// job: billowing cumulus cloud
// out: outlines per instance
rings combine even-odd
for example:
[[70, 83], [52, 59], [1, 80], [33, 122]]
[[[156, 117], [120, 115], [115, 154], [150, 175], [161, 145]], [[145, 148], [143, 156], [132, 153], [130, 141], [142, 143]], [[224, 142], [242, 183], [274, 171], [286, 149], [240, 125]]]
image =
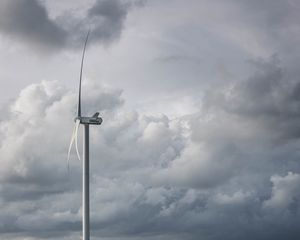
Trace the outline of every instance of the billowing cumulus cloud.
[[[226, 231], [225, 239], [249, 239], [247, 232], [257, 239], [274, 239], [277, 234], [287, 234], [290, 239], [296, 239], [299, 233], [294, 226], [299, 219], [299, 192], [297, 187], [300, 180], [297, 168], [288, 167], [287, 171], [282, 170], [284, 165], [295, 164], [293, 153], [294, 145], [276, 146], [276, 152], [268, 138], [262, 138], [259, 132], [266, 129], [259, 119], [244, 123], [233, 113], [211, 110], [211, 102], [206, 114], [191, 116], [187, 118], [171, 120], [165, 115], [151, 116], [123, 110], [121, 91], [106, 87], [89, 80], [84, 83], [84, 90], [92, 93], [83, 104], [86, 112], [100, 111], [104, 119], [103, 126], [91, 128], [91, 205], [92, 235], [97, 239], [101, 237], [112, 237], [120, 239], [134, 237], [141, 240], [146, 233], [149, 239], [159, 237], [163, 239], [176, 238], [197, 239], [201, 237], [205, 239], [220, 239]], [[57, 239], [67, 238], [71, 239], [80, 234], [81, 208], [81, 165], [73, 152], [69, 176], [67, 170], [66, 159], [67, 147], [72, 127], [71, 123], [76, 107], [76, 95], [56, 82], [43, 81], [26, 87], [9, 107], [7, 119], [1, 121], [1, 206], [2, 218], [1, 233], [9, 239], [17, 239], [21, 236], [27, 236], [33, 239], [48, 238], [54, 234]], [[285, 218], [273, 218], [283, 212], [287, 214]], [[260, 128], [256, 131], [244, 129], [245, 125], [251, 129]], [[269, 230], [276, 225], [276, 231]], [[223, 105], [214, 103], [215, 107]], [[265, 233], [262, 229], [270, 229]], [[94, 101], [93, 105], [86, 104]]]
[[282, 177], [277, 175], [271, 176], [271, 180], [273, 184], [272, 193], [272, 197], [264, 203], [266, 208], [273, 208], [277, 210], [283, 210], [287, 211], [289, 206], [292, 206], [293, 203], [297, 203], [299, 200], [299, 190], [298, 186], [299, 184], [300, 178], [299, 174], [294, 174], [290, 171], [287, 176]]

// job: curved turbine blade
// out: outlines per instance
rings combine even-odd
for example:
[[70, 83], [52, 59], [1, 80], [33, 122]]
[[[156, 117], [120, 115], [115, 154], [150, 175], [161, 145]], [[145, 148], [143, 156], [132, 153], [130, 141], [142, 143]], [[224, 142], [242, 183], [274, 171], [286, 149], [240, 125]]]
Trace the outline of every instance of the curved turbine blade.
[[82, 77], [83, 67], [85, 52], [89, 36], [90, 32], [90, 29], [87, 34], [83, 50], [82, 58], [81, 63], [80, 75], [79, 88], [78, 105], [77, 117], [81, 117], [81, 87]]
[[76, 124], [73, 129], [71, 140], [68, 151], [67, 164], [68, 162], [68, 170], [69, 168], [69, 162], [71, 150], [74, 142], [75, 138]]
[[76, 120], [75, 129], [75, 144], [77, 156], [80, 161], [81, 159], [80, 154], [78, 148], [78, 131], [80, 124], [80, 120], [78, 119]]
[[78, 136], [78, 130], [80, 125], [80, 121], [81, 120], [77, 119], [75, 125], [73, 129], [71, 140], [68, 151], [67, 163], [68, 167], [68, 172], [69, 170], [69, 163], [71, 150], [74, 143], [75, 141], [75, 146], [78, 159], [81, 160], [78, 148], [78, 144], [77, 140]]

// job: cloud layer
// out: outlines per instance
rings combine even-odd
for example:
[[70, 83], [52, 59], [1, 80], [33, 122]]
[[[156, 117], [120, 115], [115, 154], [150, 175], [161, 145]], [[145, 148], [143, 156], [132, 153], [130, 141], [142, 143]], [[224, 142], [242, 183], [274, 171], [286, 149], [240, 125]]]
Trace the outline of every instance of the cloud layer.
[[[188, 118], [171, 120], [166, 116], [149, 116], [134, 112], [123, 111], [121, 91], [102, 86], [92, 81], [85, 81], [84, 90], [91, 93], [84, 104], [86, 112], [99, 110], [105, 119], [101, 128], [91, 128], [91, 183], [92, 229], [95, 239], [102, 237], [114, 237], [118, 239], [129, 237], [152, 239], [158, 237], [162, 239], [197, 239], [201, 237], [205, 239], [275, 239], [279, 236], [287, 236], [291, 239], [297, 239], [299, 232], [295, 226], [299, 219], [298, 209], [300, 193], [297, 186], [300, 182], [296, 140], [285, 141], [279, 145], [276, 140], [283, 134], [273, 134], [260, 118], [255, 117], [256, 111], [251, 110], [248, 114], [254, 117], [246, 121], [243, 112], [229, 110], [220, 103], [209, 99], [205, 115], [193, 115]], [[27, 236], [36, 239], [55, 237], [71, 239], [79, 234], [81, 210], [81, 172], [80, 163], [73, 154], [71, 165], [71, 172], [68, 177], [66, 162], [67, 147], [72, 127], [71, 123], [76, 106], [76, 96], [58, 83], [44, 81], [26, 87], [9, 107], [7, 120], [1, 121], [1, 206], [2, 217], [0, 231], [8, 239], [15, 239], [19, 236]], [[239, 92], [244, 90], [243, 85], [232, 89], [230, 96], [239, 96]], [[247, 89], [243, 96], [251, 93], [251, 87]], [[267, 77], [260, 80], [268, 82]], [[93, 101], [94, 105], [86, 104]]]
[[[299, 224], [300, 214], [299, 118], [300, 114], [298, 51], [294, 44], [298, 41], [299, 5], [296, 1], [205, 1], [192, 1], [191, 5], [174, 0], [171, 5], [154, 1], [145, 8], [155, 26], [150, 30], [150, 36], [156, 36], [157, 23], [167, 21], [172, 27], [161, 33], [153, 46], [164, 49], [148, 58], [155, 64], [164, 64], [173, 78], [154, 78], [146, 84], [147, 74], [140, 81], [140, 101], [147, 90], [156, 98], [156, 91], [148, 87], [156, 82], [165, 89], [166, 97], [178, 96], [166, 90], [184, 91], [190, 88], [194, 90], [185, 93], [189, 103], [193, 103], [193, 113], [184, 115], [177, 114], [172, 120], [169, 115], [130, 109], [126, 104], [122, 90], [103, 85], [96, 81], [85, 79], [83, 88], [83, 112], [89, 115], [99, 110], [104, 120], [103, 125], [91, 128], [91, 213], [92, 233], [93, 239], [185, 239], [189, 240], [286, 239], [297, 240], [300, 236]], [[42, 81], [24, 88], [16, 98], [2, 110], [0, 125], [0, 237], [6, 239], [73, 239], [79, 237], [81, 228], [81, 164], [73, 151], [69, 176], [67, 170], [67, 153], [76, 107], [76, 95], [60, 82]], [[65, 13], [53, 20], [40, 2], [27, 0], [15, 2], [5, 1], [1, 2], [0, 26], [3, 34], [42, 48], [60, 50], [68, 44], [75, 49], [88, 21], [94, 29], [94, 42], [109, 44], [120, 37], [126, 17], [131, 5], [117, 0], [97, 1], [80, 17]], [[201, 29], [200, 35], [208, 38], [209, 45], [219, 47], [205, 51], [198, 47], [197, 29]], [[204, 68], [206, 63], [219, 74], [202, 77], [197, 71], [191, 72], [195, 67]], [[221, 55], [225, 56], [226, 64], [215, 66], [216, 59]], [[127, 91], [135, 84], [127, 84], [129, 80], [122, 76], [122, 80], [128, 85]], [[160, 98], [156, 104], [161, 105], [165, 104]], [[79, 34], [73, 34], [73, 29], [78, 29]], [[204, 23], [199, 27], [196, 23]]]

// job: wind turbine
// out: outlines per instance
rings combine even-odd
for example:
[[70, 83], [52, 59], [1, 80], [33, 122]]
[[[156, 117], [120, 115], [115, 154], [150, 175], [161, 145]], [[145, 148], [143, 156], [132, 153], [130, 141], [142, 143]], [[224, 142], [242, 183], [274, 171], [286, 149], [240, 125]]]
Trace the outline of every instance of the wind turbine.
[[90, 219], [89, 215], [90, 211], [89, 204], [89, 125], [99, 125], [102, 123], [102, 119], [97, 111], [92, 117], [85, 117], [81, 115], [81, 88], [83, 67], [85, 52], [90, 32], [88, 31], [85, 41], [83, 50], [81, 63], [79, 84], [78, 105], [77, 115], [74, 120], [75, 124], [68, 153], [68, 167], [69, 165], [69, 158], [73, 143], [75, 142], [76, 150], [77, 155], [80, 161], [80, 156], [77, 143], [79, 142], [77, 140], [78, 130], [81, 123], [84, 127], [83, 130], [83, 149], [82, 172], [82, 228], [83, 240], [90, 240]]

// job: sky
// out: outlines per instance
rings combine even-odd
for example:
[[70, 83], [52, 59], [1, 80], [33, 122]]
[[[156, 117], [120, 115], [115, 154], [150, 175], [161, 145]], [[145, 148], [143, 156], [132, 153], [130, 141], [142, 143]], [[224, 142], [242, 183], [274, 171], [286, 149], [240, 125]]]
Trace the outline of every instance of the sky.
[[[300, 238], [300, 81], [299, 77], [300, 3], [296, 0], [189, 0], [185, 1], [175, 0], [164, 1], [154, 0], [20, 0], [16, 1], [0, 0], [0, 164], [0, 238], [10, 240], [35, 240], [39, 239], [64, 240], [81, 239], [81, 163], [72, 150], [69, 174], [67, 167], [67, 155], [76, 113], [80, 61], [86, 32], [91, 29], [83, 73], [82, 110], [85, 116], [99, 111], [103, 121], [102, 126], [91, 126], [90, 161], [91, 240], [192, 240], [283, 239], [296, 240]], [[81, 144], [82, 132], [78, 138]]]

